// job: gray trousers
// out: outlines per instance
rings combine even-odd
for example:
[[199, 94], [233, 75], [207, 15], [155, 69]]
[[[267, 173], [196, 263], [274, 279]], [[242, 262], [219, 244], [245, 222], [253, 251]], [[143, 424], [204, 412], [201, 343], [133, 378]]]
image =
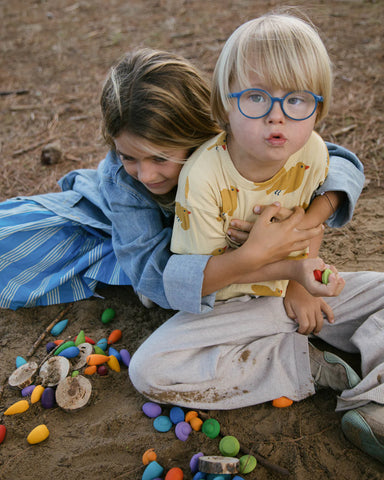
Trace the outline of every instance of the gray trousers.
[[[286, 315], [282, 299], [276, 297], [242, 298], [233, 301], [216, 304], [214, 309], [207, 314], [198, 315], [180, 312], [167, 321], [142, 344], [133, 356], [129, 368], [129, 374], [134, 387], [145, 396], [154, 401], [192, 408], [213, 409], [231, 409], [258, 404], [283, 396], [299, 401], [315, 393], [308, 351], [308, 337], [297, 333], [297, 324]], [[330, 325], [326, 320], [318, 337], [341, 350], [361, 354], [363, 380], [355, 388], [343, 392], [338, 399], [337, 410], [347, 410], [374, 401], [384, 404], [384, 273], [370, 272], [342, 273], [347, 285], [338, 297], [326, 299], [334, 311], [335, 323]]]

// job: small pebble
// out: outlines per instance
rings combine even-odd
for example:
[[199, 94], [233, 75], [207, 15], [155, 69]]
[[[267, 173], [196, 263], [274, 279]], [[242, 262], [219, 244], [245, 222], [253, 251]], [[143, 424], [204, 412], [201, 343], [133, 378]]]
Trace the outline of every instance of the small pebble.
[[101, 365], [97, 367], [97, 372], [100, 376], [104, 376], [108, 375], [108, 369], [105, 365]]
[[214, 419], [209, 419], [205, 421], [204, 422], [202, 426], [202, 432], [210, 438], [213, 439], [217, 437], [219, 435], [220, 431], [220, 425], [218, 421]]
[[70, 347], [76, 347], [74, 342], [72, 341], [69, 341], [61, 343], [59, 347], [55, 350], [54, 355], [58, 355], [64, 350]]
[[48, 342], [46, 345], [46, 352], [49, 353], [56, 348], [56, 344], [53, 342]]
[[186, 441], [188, 438], [192, 430], [192, 428], [190, 424], [182, 421], [182, 422], [177, 423], [175, 429], [175, 434], [178, 439], [182, 441]]
[[194, 474], [198, 472], [198, 458], [205, 455], [201, 452], [197, 453], [198, 454], [193, 455], [190, 461], [190, 465], [191, 473]]
[[84, 374], [87, 375], [91, 375], [95, 374], [97, 370], [97, 366], [96, 365], [92, 365], [87, 367], [84, 369]]
[[184, 479], [184, 475], [182, 470], [178, 467], [173, 467], [175, 468], [171, 468], [167, 473], [165, 477], [165, 480], [182, 480]]
[[257, 463], [257, 461], [255, 457], [251, 455], [245, 455], [241, 457], [240, 458], [239, 460], [240, 464], [238, 469], [240, 473], [245, 474], [252, 472], [256, 467]]
[[12, 415], [22, 413], [29, 409], [29, 404], [27, 400], [21, 400], [17, 402], [16, 402], [9, 407], [3, 414], [6, 415]]
[[156, 430], [160, 432], [167, 432], [172, 428], [173, 424], [169, 417], [167, 416], [160, 415], [154, 419], [153, 425]]
[[175, 406], [176, 407], [172, 407], [170, 411], [169, 416], [172, 422], [172, 423], [177, 424], [180, 422], [184, 422], [185, 416], [184, 412], [182, 409], [182, 408]]
[[85, 334], [83, 330], [82, 329], [76, 337], [75, 340], [75, 346], [77, 346], [83, 343], [85, 343]]
[[49, 431], [46, 425], [42, 424], [34, 428], [29, 434], [27, 438], [28, 443], [31, 444], [36, 444], [41, 442], [48, 438], [49, 434]]
[[79, 355], [80, 351], [78, 347], [74, 346], [70, 346], [70, 347], [63, 349], [60, 353], [59, 351], [58, 356], [62, 356], [69, 359], [72, 358], [74, 358]]
[[66, 327], [68, 323], [68, 319], [66, 319], [58, 322], [50, 331], [51, 335], [56, 336], [63, 332], [63, 331]]
[[109, 355], [112, 355], [116, 357], [116, 358], [119, 362], [119, 363], [121, 362], [121, 358], [120, 354], [115, 348], [111, 347], [109, 347], [108, 352]]
[[98, 346], [96, 345], [93, 347], [95, 354], [106, 355], [107, 355], [105, 351], [101, 348]]
[[41, 398], [42, 395], [44, 391], [44, 387], [41, 385], [37, 385], [33, 391], [31, 395], [31, 404], [37, 403]]
[[233, 436], [225, 436], [220, 440], [219, 447], [220, 452], [223, 456], [230, 457], [234, 457], [239, 453], [240, 449], [240, 444], [238, 440]]
[[6, 434], [7, 429], [6, 428], [5, 426], [1, 424], [0, 427], [0, 444], [4, 441]]
[[206, 479], [206, 474], [202, 472], [198, 472], [194, 475], [193, 480], [202, 480]]
[[23, 365], [27, 363], [27, 362], [23, 357], [19, 356], [17, 356], [16, 361], [16, 368], [18, 368]]
[[24, 397], [31, 396], [32, 393], [35, 388], [35, 385], [29, 385], [21, 390], [21, 395]]
[[118, 360], [114, 355], [110, 355], [108, 360], [107, 363], [110, 369], [117, 372], [120, 372], [120, 365]]
[[191, 418], [190, 422], [189, 422], [193, 430], [198, 431], [200, 431], [202, 427], [203, 423], [203, 422], [200, 418], [196, 417], [192, 418]]
[[107, 348], [108, 344], [108, 340], [105, 338], [103, 338], [99, 340], [96, 344], [96, 346], [100, 348], [105, 351]]
[[150, 418], [155, 418], [162, 414], [162, 410], [161, 406], [155, 403], [151, 402], [147, 402], [143, 404], [142, 409], [142, 410], [146, 416]]
[[142, 461], [144, 465], [148, 465], [151, 462], [157, 460], [157, 455], [154, 450], [153, 448], [152, 448], [145, 451], [142, 457]]
[[108, 308], [102, 313], [101, 318], [101, 320], [103, 324], [107, 324], [108, 323], [114, 319], [116, 314], [114, 309], [110, 308]]
[[329, 276], [334, 272], [328, 268], [327, 268], [323, 271], [322, 276], [322, 283], [326, 285], [329, 283]]
[[161, 476], [164, 470], [164, 468], [156, 461], [152, 461], [154, 462], [150, 462], [144, 471], [142, 476], [142, 480], [152, 480], [157, 477]]
[[130, 354], [129, 354], [128, 350], [124, 349], [121, 349], [120, 351], [120, 355], [122, 363], [127, 367], [129, 367], [130, 362], [131, 358]]
[[289, 406], [293, 404], [293, 402], [292, 400], [284, 396], [273, 400], [272, 403], [273, 406], [277, 408], [284, 408]]
[[51, 387], [47, 387], [42, 394], [41, 399], [41, 404], [43, 408], [48, 409], [53, 408], [55, 405], [55, 390]]
[[122, 335], [122, 331], [119, 329], [114, 329], [110, 334], [108, 338], [108, 345], [118, 342], [121, 339]]

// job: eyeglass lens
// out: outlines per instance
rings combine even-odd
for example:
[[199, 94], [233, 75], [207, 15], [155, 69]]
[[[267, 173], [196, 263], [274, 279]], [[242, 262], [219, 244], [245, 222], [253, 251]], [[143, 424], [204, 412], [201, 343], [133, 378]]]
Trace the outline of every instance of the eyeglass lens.
[[[279, 102], [285, 115], [297, 120], [304, 119], [312, 115], [316, 107], [316, 99], [311, 93], [303, 91], [299, 91], [293, 92], [284, 97], [283, 101]], [[259, 118], [265, 116], [271, 108], [273, 98], [263, 91], [255, 89], [251, 89], [242, 93], [239, 99], [239, 107], [241, 112], [248, 117]]]

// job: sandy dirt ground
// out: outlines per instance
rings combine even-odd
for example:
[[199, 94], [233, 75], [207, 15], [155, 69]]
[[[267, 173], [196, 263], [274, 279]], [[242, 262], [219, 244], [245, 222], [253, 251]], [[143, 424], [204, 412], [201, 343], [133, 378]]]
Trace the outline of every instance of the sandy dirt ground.
[[[262, 0], [78, 0], [0, 0], [0, 126], [0, 201], [12, 196], [59, 190], [55, 182], [66, 172], [74, 168], [94, 168], [107, 152], [99, 133], [100, 118], [98, 100], [102, 82], [110, 65], [126, 51], [141, 46], [167, 49], [184, 55], [210, 76], [222, 45], [234, 28], [245, 21], [288, 2]], [[3, 416], [2, 412], [21, 397], [19, 391], [10, 389], [7, 380], [15, 368], [16, 356], [26, 356], [38, 338], [66, 306], [0, 311], [0, 423], [7, 427], [7, 435], [0, 447], [0, 480], [23, 480], [46, 478], [88, 480], [140, 479], [143, 471], [141, 457], [146, 449], [154, 447], [165, 470], [177, 466], [182, 468], [187, 480], [192, 478], [188, 465], [194, 453], [218, 454], [218, 439], [212, 440], [195, 431], [185, 443], [177, 439], [173, 431], [161, 434], [154, 430], [151, 420], [143, 415], [141, 407], [145, 400], [131, 385], [125, 367], [104, 377], [91, 376], [92, 394], [90, 405], [75, 413], [68, 413], [59, 408], [45, 409], [37, 402], [21, 415]], [[296, 1], [318, 26], [334, 62], [335, 78], [334, 100], [330, 114], [318, 129], [325, 139], [342, 144], [357, 153], [365, 165], [366, 183], [351, 223], [342, 229], [326, 232], [321, 256], [342, 270], [384, 270], [384, 242], [383, 63], [383, 1], [324, 0], [318, 2]], [[285, 475], [261, 463], [246, 478], [250, 480], [298, 479], [377, 480], [384, 478], [384, 466], [359, 451], [344, 438], [340, 428], [341, 414], [334, 412], [336, 400], [334, 392], [322, 391], [313, 397], [284, 409], [277, 409], [267, 404], [226, 412], [211, 411], [205, 413], [219, 421], [226, 432], [237, 437], [243, 447], [251, 450], [273, 464], [286, 470]], [[126, 348], [132, 354], [146, 337], [173, 313], [156, 307], [149, 310], [143, 307], [129, 288], [109, 288], [98, 292], [104, 298], [93, 298], [70, 305], [64, 316], [70, 320], [62, 338], [71, 339], [82, 330], [95, 341], [106, 336], [114, 329], [121, 329], [123, 334], [115, 348]], [[41, 149], [50, 142], [57, 142], [64, 155], [56, 165], [41, 165]], [[46, 424], [51, 432], [49, 438], [41, 444], [30, 446], [26, 440], [28, 433], [39, 424]], [[53, 338], [49, 334], [30, 357], [40, 364], [45, 356], [45, 343]], [[100, 321], [102, 312], [108, 307], [115, 308], [116, 317], [109, 325]], [[354, 356], [347, 357], [358, 369], [359, 359]]]

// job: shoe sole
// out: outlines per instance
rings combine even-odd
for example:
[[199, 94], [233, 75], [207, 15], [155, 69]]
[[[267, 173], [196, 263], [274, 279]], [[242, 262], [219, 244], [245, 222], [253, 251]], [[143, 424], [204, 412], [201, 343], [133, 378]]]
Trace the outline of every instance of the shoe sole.
[[349, 389], [350, 389], [356, 386], [361, 380], [359, 376], [357, 374], [343, 359], [332, 353], [324, 350], [323, 354], [324, 358], [328, 363], [333, 364], [338, 364], [344, 367], [347, 376]]
[[369, 455], [384, 463], [384, 445], [378, 441], [369, 425], [362, 416], [362, 415], [355, 410], [351, 410], [344, 414], [341, 422], [342, 430], [347, 438], [357, 447]]

